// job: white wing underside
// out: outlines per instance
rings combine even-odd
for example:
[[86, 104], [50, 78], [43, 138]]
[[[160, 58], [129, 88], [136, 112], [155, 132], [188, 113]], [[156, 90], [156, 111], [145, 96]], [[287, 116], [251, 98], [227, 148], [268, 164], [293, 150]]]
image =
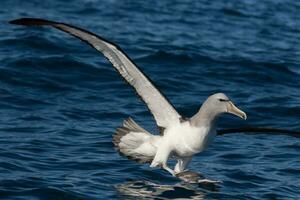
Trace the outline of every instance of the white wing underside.
[[109, 60], [118, 71], [125, 80], [132, 86], [147, 105], [154, 117], [158, 126], [163, 127], [168, 127], [172, 123], [179, 121], [180, 116], [174, 108], [162, 95], [154, 86], [142, 72], [129, 60], [126, 55], [113, 45], [106, 42], [94, 36], [73, 28], [67, 27], [64, 25], [57, 25], [59, 28], [64, 29], [69, 32], [76, 36], [88, 41], [94, 47], [99, 51], [103, 53], [105, 57]]
[[118, 46], [92, 33], [77, 27], [72, 26], [67, 24], [61, 23], [40, 19], [29, 18], [25, 18], [14, 22], [17, 24], [28, 25], [49, 25], [68, 33], [86, 42], [103, 54], [110, 61], [114, 67], [129, 84], [134, 88], [137, 93], [147, 105], [154, 117], [158, 126], [166, 128], [170, 126], [170, 125], [179, 121], [181, 117], [174, 108], [167, 100], [151, 82], [126, 55]]

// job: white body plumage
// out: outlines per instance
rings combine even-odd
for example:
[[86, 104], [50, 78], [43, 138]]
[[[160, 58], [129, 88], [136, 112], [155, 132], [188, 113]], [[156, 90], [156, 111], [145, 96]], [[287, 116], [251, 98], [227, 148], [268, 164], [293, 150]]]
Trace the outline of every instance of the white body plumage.
[[160, 165], [166, 165], [169, 156], [175, 156], [177, 159], [190, 157], [197, 153], [201, 152], [208, 147], [208, 146], [213, 140], [216, 134], [215, 128], [211, 127], [204, 127], [206, 126], [199, 127], [195, 127], [191, 125], [189, 121], [184, 121], [186, 122], [176, 124], [165, 130], [163, 135], [160, 139], [159, 143], [157, 143], [157, 151], [153, 161], [150, 167], [154, 167]]

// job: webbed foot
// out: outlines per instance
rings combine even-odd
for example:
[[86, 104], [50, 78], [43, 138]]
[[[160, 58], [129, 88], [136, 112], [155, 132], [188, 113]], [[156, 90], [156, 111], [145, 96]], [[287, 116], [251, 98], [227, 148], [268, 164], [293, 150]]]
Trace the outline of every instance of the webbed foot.
[[218, 184], [222, 183], [222, 181], [212, 180], [207, 179], [201, 174], [196, 172], [188, 171], [182, 171], [184, 172], [177, 173], [176, 176], [177, 177], [185, 182], [190, 183], [209, 184]]
[[190, 183], [198, 183], [200, 179], [201, 180], [204, 179], [204, 176], [198, 173], [190, 171], [182, 171], [184, 172], [177, 173], [176, 176], [177, 177], [185, 182]]

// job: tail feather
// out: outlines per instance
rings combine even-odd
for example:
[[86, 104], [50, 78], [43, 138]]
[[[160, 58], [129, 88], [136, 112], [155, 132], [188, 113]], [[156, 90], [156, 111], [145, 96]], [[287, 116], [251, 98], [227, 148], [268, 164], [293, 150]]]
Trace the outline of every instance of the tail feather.
[[124, 120], [123, 125], [125, 127], [133, 131], [140, 132], [144, 132], [149, 134], [151, 133], [149, 133], [135, 122], [132, 118], [129, 117], [128, 119]]
[[156, 152], [156, 146], [157, 140], [159, 136], [155, 136], [151, 134], [141, 127], [133, 120], [133, 119], [129, 118], [124, 121], [122, 127], [117, 128], [116, 132], [113, 137], [113, 142], [117, 150], [120, 154], [125, 156], [140, 163], [151, 163], [153, 159]]

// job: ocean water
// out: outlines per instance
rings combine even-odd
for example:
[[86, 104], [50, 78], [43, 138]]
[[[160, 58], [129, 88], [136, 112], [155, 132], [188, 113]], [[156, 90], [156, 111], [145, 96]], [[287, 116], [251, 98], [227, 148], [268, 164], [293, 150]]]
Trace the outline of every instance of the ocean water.
[[216, 92], [224, 92], [243, 110], [248, 114], [248, 119], [244, 121], [228, 114], [219, 119], [219, 128], [233, 128], [247, 125], [268, 126], [300, 131], [300, 2], [291, 0], [191, 1], [137, 1], [101, 0], [40, 1], [2, 0], [0, 12], [0, 194], [0, 199], [144, 199], [174, 199], [178, 198], [207, 199], [300, 199], [300, 140], [289, 136], [232, 134], [216, 137], [215, 142], [204, 152], [195, 156], [189, 168], [202, 174], [207, 178], [224, 182], [214, 189], [185, 184], [160, 169], [153, 169], [122, 157], [115, 151], [111, 141], [116, 128], [129, 116], [151, 132], [157, 133], [155, 122], [142, 101], [136, 97], [132, 89], [123, 81], [104, 57], [89, 46], [74, 38], [48, 27], [24, 27], [9, 25], [7, 21], [21, 17], [38, 17], [70, 23], [87, 29], [119, 45], [159, 87], [182, 114], [189, 117], [193, 115], [208, 96]]

